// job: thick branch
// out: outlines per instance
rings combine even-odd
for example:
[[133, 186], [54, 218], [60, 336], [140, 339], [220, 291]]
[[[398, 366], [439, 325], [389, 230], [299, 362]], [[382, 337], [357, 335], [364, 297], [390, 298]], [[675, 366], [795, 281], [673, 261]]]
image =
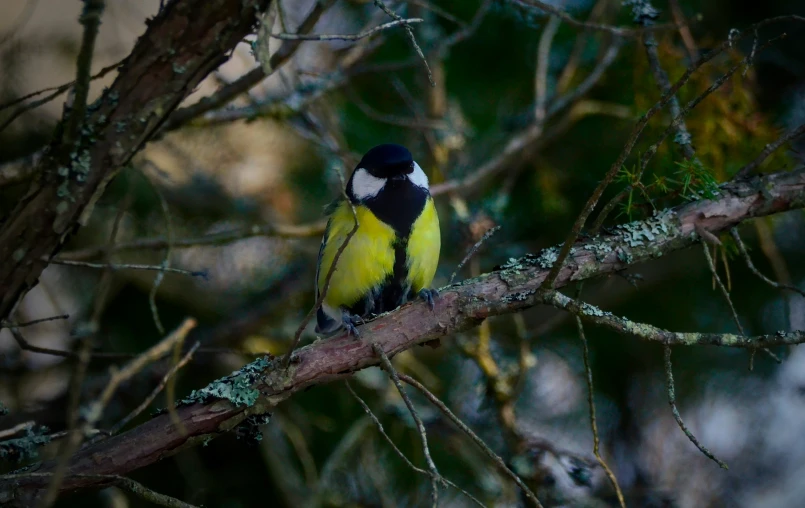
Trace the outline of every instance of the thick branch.
[[[242, 400], [232, 397], [240, 407], [226, 400], [213, 399], [179, 408], [177, 413], [187, 430], [187, 435], [180, 434], [166, 413], [132, 430], [80, 450], [69, 465], [71, 474], [122, 475], [233, 428], [249, 415], [264, 412], [303, 389], [348, 377], [360, 369], [379, 364], [371, 344], [378, 343], [390, 356], [415, 346], [475, 326], [489, 316], [517, 312], [538, 303], [538, 290], [556, 257], [558, 246], [541, 253], [510, 261], [497, 270], [443, 290], [433, 312], [423, 303], [408, 304], [361, 327], [361, 340], [344, 336], [318, 341], [299, 350], [287, 371], [280, 368], [280, 361], [262, 359], [242, 369], [240, 381], [226, 386], [239, 386], [245, 379], [260, 391], [261, 397], [254, 392], [255, 405], [246, 408]], [[577, 244], [556, 279], [556, 287], [615, 272], [688, 247], [700, 241], [696, 228], [718, 234], [748, 219], [805, 207], [805, 168], [793, 172], [777, 173], [723, 186], [720, 199], [696, 201], [661, 213], [648, 220], [619, 226], [611, 233]], [[31, 496], [45, 485], [40, 477], [0, 479], [0, 495], [13, 489]], [[664, 332], [657, 335], [639, 334], [643, 339], [676, 344], [711, 344], [710, 336], [702, 333], [696, 341], [685, 337], [670, 341]], [[66, 477], [62, 488], [67, 490], [99, 486], [101, 481], [88, 477]], [[763, 337], [763, 346], [805, 342], [803, 335], [786, 334]], [[736, 339], [719, 345], [746, 347], [758, 346]], [[52, 471], [53, 463], [44, 463], [37, 469], [41, 472]], [[220, 392], [225, 379], [210, 390]], [[572, 305], [572, 300], [568, 299], [556, 302]]]
[[244, 2], [237, 0], [176, 0], [171, 2], [153, 19], [122, 67], [113, 85], [94, 103], [89, 105], [74, 144], [68, 145], [62, 128], [56, 134], [53, 141], [37, 165], [35, 173], [41, 176], [0, 227], [0, 319], [6, 318], [19, 300], [37, 281], [49, 258], [56, 254], [72, 232], [87, 219], [94, 203], [106, 185], [160, 127], [168, 116], [202, 80], [209, 73], [226, 60], [228, 54], [252, 30], [256, 11], [265, 9], [271, 0]]

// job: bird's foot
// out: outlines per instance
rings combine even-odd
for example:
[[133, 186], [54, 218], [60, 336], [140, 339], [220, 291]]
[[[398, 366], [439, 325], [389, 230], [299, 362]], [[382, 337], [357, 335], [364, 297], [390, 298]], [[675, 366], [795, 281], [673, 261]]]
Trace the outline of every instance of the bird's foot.
[[361, 325], [365, 323], [361, 316], [347, 312], [348, 311], [343, 311], [342, 315], [342, 319], [343, 325], [346, 330], [348, 336], [352, 336], [359, 339], [360, 334], [357, 329], [357, 325]]
[[439, 293], [436, 289], [426, 288], [419, 291], [419, 297], [426, 301], [431, 311], [433, 311], [435, 307], [435, 300], [439, 297]]

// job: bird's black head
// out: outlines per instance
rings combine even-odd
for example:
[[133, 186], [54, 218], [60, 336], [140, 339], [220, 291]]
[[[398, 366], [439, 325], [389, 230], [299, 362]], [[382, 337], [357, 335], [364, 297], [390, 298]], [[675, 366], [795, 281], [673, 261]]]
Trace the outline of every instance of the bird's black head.
[[353, 203], [367, 205], [380, 220], [392, 226], [400, 233], [405, 235], [424, 207], [429, 195], [429, 187], [427, 177], [421, 168], [413, 159], [412, 155], [408, 149], [398, 144], [382, 144], [368, 150], [354, 170], [347, 185], [347, 195]]
[[409, 150], [403, 146], [389, 143], [375, 146], [366, 153], [358, 164], [356, 168], [363, 168], [369, 172], [374, 177], [386, 179], [399, 179], [403, 178], [414, 171], [414, 162], [413, 157]]

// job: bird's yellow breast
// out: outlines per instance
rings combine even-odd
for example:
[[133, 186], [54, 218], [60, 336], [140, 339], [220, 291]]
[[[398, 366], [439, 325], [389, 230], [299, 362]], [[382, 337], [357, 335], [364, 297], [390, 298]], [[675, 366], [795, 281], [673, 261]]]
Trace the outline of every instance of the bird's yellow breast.
[[[366, 206], [356, 205], [355, 210], [360, 227], [347, 245], [340, 257], [331, 279], [325, 303], [334, 308], [351, 305], [372, 289], [381, 283], [393, 269], [394, 253], [391, 247], [396, 235], [393, 229], [375, 217]], [[319, 291], [322, 291], [325, 280], [336, 253], [354, 226], [354, 220], [351, 208], [347, 202], [343, 201], [334, 212], [330, 219], [327, 238], [322, 256], [318, 282]]]
[[421, 289], [430, 287], [436, 271], [440, 252], [440, 229], [438, 217], [432, 198], [429, 197], [422, 212], [412, 228], [407, 248], [408, 277], [412, 284], [412, 290], [417, 294]]
[[[359, 228], [347, 245], [338, 260], [324, 303], [331, 308], [348, 307], [382, 284], [393, 271], [395, 259], [394, 244], [398, 238], [394, 229], [380, 220], [364, 205], [355, 205]], [[440, 234], [438, 217], [433, 201], [429, 196], [422, 212], [413, 225], [408, 239], [406, 252], [407, 278], [414, 293], [431, 285], [436, 270], [440, 251]], [[324, 283], [336, 253], [355, 225], [351, 208], [345, 200], [337, 206], [330, 219], [324, 247], [322, 252], [317, 283], [319, 291], [323, 290]]]

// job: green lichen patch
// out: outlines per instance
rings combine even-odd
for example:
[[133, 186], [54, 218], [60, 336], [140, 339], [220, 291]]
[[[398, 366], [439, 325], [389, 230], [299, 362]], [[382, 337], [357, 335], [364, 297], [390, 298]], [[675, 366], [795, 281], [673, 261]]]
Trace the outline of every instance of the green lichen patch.
[[264, 371], [272, 365], [272, 360], [267, 356], [256, 360], [227, 376], [213, 381], [205, 387], [194, 391], [187, 397], [179, 402], [177, 406], [182, 406], [197, 403], [206, 403], [214, 399], [225, 399], [237, 406], [253, 406], [261, 393], [254, 387], [262, 380]]
[[46, 426], [32, 425], [25, 429], [25, 435], [21, 437], [7, 440], [0, 442], [0, 458], [15, 463], [30, 459], [38, 459], [38, 449], [42, 446], [50, 442], [51, 438], [48, 434], [50, 429]]

